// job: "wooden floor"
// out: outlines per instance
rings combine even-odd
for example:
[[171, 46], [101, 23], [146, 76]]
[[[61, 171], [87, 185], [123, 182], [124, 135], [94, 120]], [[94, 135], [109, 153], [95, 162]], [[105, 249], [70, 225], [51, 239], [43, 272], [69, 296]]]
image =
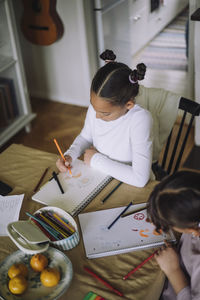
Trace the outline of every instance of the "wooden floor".
[[[63, 151], [67, 149], [70, 145], [74, 139], [79, 133], [83, 125], [87, 109], [86, 107], [82, 107], [50, 101], [42, 99], [32, 99], [32, 110], [38, 115], [32, 122], [32, 129], [30, 133], [26, 133], [24, 129], [21, 131], [6, 144], [0, 150], [1, 151], [5, 150], [10, 144], [14, 143], [21, 144], [41, 150], [57, 154], [57, 150], [53, 140], [55, 137], [60, 145], [60, 146]], [[190, 152], [193, 147], [194, 143], [194, 131], [192, 130], [185, 150], [181, 164], [182, 165], [185, 161]], [[176, 136], [176, 130], [174, 136]]]
[[63, 151], [69, 147], [73, 140], [79, 133], [83, 125], [87, 109], [88, 108], [65, 104], [57, 102], [50, 101], [42, 99], [31, 99], [33, 113], [34, 111], [38, 116], [31, 122], [32, 128], [30, 133], [26, 133], [25, 129], [22, 130], [5, 145], [2, 147], [1, 151], [8, 147], [10, 144], [14, 143], [21, 144], [41, 150], [53, 153], [57, 153], [56, 147], [53, 141], [55, 137]]

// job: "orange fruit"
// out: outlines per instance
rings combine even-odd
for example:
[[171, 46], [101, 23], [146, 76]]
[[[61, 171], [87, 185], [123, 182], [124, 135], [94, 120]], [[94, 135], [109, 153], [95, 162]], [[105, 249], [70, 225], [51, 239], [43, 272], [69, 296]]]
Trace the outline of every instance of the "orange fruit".
[[14, 278], [16, 276], [21, 274], [22, 275], [25, 277], [27, 277], [28, 273], [28, 269], [26, 265], [22, 263], [16, 263], [14, 264], [10, 267], [8, 271], [8, 275], [10, 279]]
[[41, 273], [40, 276], [40, 280], [42, 284], [46, 287], [52, 287], [57, 285], [60, 279], [60, 273], [56, 268], [52, 268], [48, 267], [49, 268], [45, 268]]
[[48, 264], [48, 260], [46, 256], [40, 253], [36, 254], [32, 256], [30, 261], [30, 265], [34, 271], [39, 272], [40, 272], [45, 268], [46, 268]]
[[9, 280], [8, 287], [11, 293], [14, 294], [19, 295], [25, 292], [26, 288], [27, 290], [28, 283], [25, 277], [21, 275], [18, 275]]

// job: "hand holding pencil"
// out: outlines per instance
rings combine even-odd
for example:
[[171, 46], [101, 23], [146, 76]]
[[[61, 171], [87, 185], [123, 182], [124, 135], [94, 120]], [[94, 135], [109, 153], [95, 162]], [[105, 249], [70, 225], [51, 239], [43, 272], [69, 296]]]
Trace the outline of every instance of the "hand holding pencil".
[[[72, 159], [70, 156], [65, 156], [66, 160], [64, 161], [61, 157], [57, 159], [59, 160], [56, 161], [56, 165], [59, 171], [63, 173], [68, 172], [69, 168], [68, 170], [68, 166], [70, 167]], [[69, 165], [66, 165], [67, 164]]]
[[59, 145], [58, 144], [56, 139], [54, 139], [54, 142], [61, 156], [62, 157], [58, 159], [56, 163], [56, 165], [59, 171], [61, 172], [65, 172], [69, 171], [69, 174], [72, 175], [71, 168], [72, 159], [71, 156], [68, 155], [64, 156], [61, 150]]

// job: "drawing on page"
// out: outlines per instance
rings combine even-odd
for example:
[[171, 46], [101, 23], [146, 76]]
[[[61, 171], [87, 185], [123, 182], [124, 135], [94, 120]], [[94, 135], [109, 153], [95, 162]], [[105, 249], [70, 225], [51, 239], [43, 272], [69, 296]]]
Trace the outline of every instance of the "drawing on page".
[[143, 237], [149, 237], [149, 234], [146, 233], [149, 232], [149, 229], [144, 229], [143, 231], [143, 229], [139, 231], [139, 235]]
[[[151, 236], [151, 235], [155, 235], [158, 236], [163, 234], [162, 230], [161, 230], [158, 232], [156, 231], [154, 227], [150, 225], [150, 223], [146, 224], [146, 226], [143, 223], [143, 221], [145, 218], [146, 217], [144, 213], [138, 212], [140, 213], [137, 213], [132, 216], [132, 220], [134, 224], [134, 228], [132, 228], [130, 229], [134, 232], [137, 232], [139, 236], [143, 238], [147, 238]], [[152, 228], [145, 228], [147, 226], [148, 227], [149, 227], [149, 224]], [[141, 225], [142, 223], [143, 225], [141, 229]]]
[[70, 176], [67, 174], [66, 173], [65, 179], [67, 180], [71, 180], [73, 178], [77, 178], [81, 177], [81, 175], [83, 174], [80, 173]]
[[133, 218], [136, 220], [143, 220], [145, 217], [144, 213], [137, 213], [135, 214], [134, 214]]
[[69, 181], [68, 182], [68, 188], [69, 186], [69, 185], [80, 189], [88, 186], [92, 183], [93, 179], [79, 171], [73, 170], [73, 175], [71, 176], [70, 177], [67, 173], [65, 176], [65, 180]]

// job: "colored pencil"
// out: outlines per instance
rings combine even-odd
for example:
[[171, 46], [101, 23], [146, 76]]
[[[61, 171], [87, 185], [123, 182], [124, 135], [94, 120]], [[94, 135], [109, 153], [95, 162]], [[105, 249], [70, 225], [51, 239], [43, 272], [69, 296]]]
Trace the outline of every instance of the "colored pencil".
[[126, 213], [121, 216], [123, 218], [133, 214], [141, 211], [145, 209], [147, 205], [147, 202], [146, 204], [145, 202], [146, 206], [145, 204], [144, 206], [134, 210]]
[[64, 226], [64, 228], [65, 228], [71, 232], [72, 235], [75, 231], [75, 230], [70, 223], [70, 226], [69, 223], [67, 223], [60, 218], [57, 214], [53, 213], [51, 213], [52, 215], [57, 221], [60, 225]]
[[102, 297], [91, 291], [88, 293], [87, 292], [87, 296], [86, 294], [83, 300], [104, 300], [106, 299]]
[[126, 207], [116, 218], [108, 227], [109, 230], [117, 221], [128, 209], [132, 204], [132, 202], [130, 202]]
[[58, 232], [55, 231], [49, 226], [41, 220], [35, 216], [30, 214], [31, 213], [26, 212], [27, 215], [33, 219], [34, 219], [46, 229], [56, 240], [59, 240], [58, 236]]
[[60, 240], [66, 237], [66, 236], [59, 231], [54, 225], [55, 224], [51, 224], [50, 221], [51, 220], [48, 220], [45, 216], [40, 213], [35, 214], [37, 215], [33, 215], [36, 216], [40, 221], [41, 219], [41, 223], [42, 221], [44, 225], [41, 226], [45, 226], [46, 225], [49, 229], [49, 230], [53, 231], [53, 233], [57, 236], [58, 240]]
[[49, 230], [50, 230], [57, 236], [57, 240], [61, 240], [66, 237], [66, 236], [61, 233], [54, 225], [50, 223], [51, 222], [40, 213], [35, 214], [37, 215], [33, 215], [36, 216], [42, 223], [43, 221], [43, 225], [41, 226], [44, 226], [46, 228], [45, 226], [47, 226]]
[[115, 190], [119, 188], [119, 186], [123, 183], [121, 182], [120, 182], [116, 185], [118, 186], [115, 186], [111, 192], [100, 202], [104, 203], [105, 203], [105, 202], [111, 195]]
[[134, 273], [139, 269], [152, 258], [154, 257], [154, 255], [158, 252], [156, 251], [154, 252], [147, 258], [135, 268], [131, 270], [128, 274], [123, 277], [123, 280], [126, 280], [130, 275]]
[[71, 228], [71, 229], [75, 231], [75, 229], [69, 222], [69, 221], [62, 217], [60, 217], [62, 221], [63, 221], [68, 224]]
[[37, 216], [39, 216], [50, 226], [61, 235], [62, 238], [66, 238], [69, 236], [66, 234], [61, 230], [48, 218], [42, 214], [41, 213]]
[[73, 233], [68, 229], [69, 228], [64, 227], [64, 225], [60, 223], [59, 222], [53, 215], [50, 211], [48, 211], [44, 213], [44, 217], [45, 216], [51, 220], [57, 227], [58, 225], [58, 228], [69, 236]]
[[114, 292], [120, 296], [123, 296], [123, 294], [119, 291], [114, 288], [107, 282], [100, 277], [91, 270], [89, 268], [85, 267], [84, 266], [85, 271], [86, 271], [95, 278], [101, 282], [107, 287], [109, 288]]
[[49, 169], [49, 167], [45, 169], [43, 173], [38, 182], [33, 190], [33, 192], [36, 192], [41, 184], [43, 180]]
[[47, 230], [46, 232], [46, 229], [34, 219], [31, 218], [32, 220], [36, 225], [36, 227], [37, 225], [39, 229], [52, 241], [56, 241], [56, 240], [52, 235], [51, 236]]
[[[56, 139], [54, 137], [54, 142], [62, 158], [65, 163], [66, 161], [66, 159], [63, 154], [59, 145], [58, 144]], [[70, 166], [67, 166], [67, 167], [69, 171], [70, 175], [72, 175], [71, 169]]]
[[96, 300], [97, 296], [97, 295], [93, 293], [94, 294], [90, 294], [89, 298], [86, 300]]
[[53, 177], [57, 183], [62, 194], [64, 194], [64, 191], [59, 180], [57, 175], [55, 171], [52, 172]]

